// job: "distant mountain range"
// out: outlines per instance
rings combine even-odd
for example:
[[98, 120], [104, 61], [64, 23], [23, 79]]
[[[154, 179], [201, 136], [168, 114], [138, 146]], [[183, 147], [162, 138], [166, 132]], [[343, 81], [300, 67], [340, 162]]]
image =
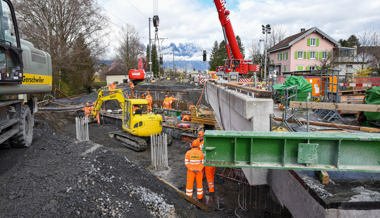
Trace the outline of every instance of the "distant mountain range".
[[[178, 69], [190, 71], [194, 69], [203, 71], [208, 69], [209, 66], [208, 61], [203, 63], [202, 58], [203, 49], [197, 46], [192, 43], [180, 43], [178, 44], [172, 43], [162, 47], [161, 50], [162, 56], [163, 54], [164, 67], [172, 69], [173, 67], [173, 50], [174, 52], [174, 58], [175, 68]], [[112, 60], [98, 60], [98, 65], [104, 64], [108, 66], [112, 64]], [[207, 54], [207, 58], [209, 61], [209, 54]]]
[[209, 66], [208, 61], [203, 63], [202, 59], [202, 55], [203, 49], [197, 46], [192, 43], [182, 43], [176, 44], [171, 42], [170, 44], [161, 48], [162, 53], [164, 58], [164, 68], [173, 68], [173, 50], [174, 52], [174, 58], [175, 68], [177, 68], [190, 71], [194, 69], [203, 71], [208, 69]]

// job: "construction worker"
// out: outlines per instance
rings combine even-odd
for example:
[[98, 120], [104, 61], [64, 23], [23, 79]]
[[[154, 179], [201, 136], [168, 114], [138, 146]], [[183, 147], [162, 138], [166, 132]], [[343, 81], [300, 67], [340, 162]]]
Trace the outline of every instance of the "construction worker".
[[148, 101], [148, 111], [151, 112], [152, 112], [152, 95], [151, 97], [149, 90], [146, 96], [146, 100]]
[[[97, 122], [100, 126], [100, 117], [99, 113], [100, 115], [99, 111], [96, 116]], [[91, 111], [95, 109], [95, 102], [93, 102], [91, 109]]]
[[198, 148], [198, 144], [193, 142], [192, 145], [192, 149], [186, 152], [185, 159], [185, 164], [188, 170], [187, 171], [187, 175], [186, 194], [187, 196], [192, 197], [193, 191], [194, 178], [195, 178], [197, 185], [197, 197], [199, 200], [203, 198], [203, 187], [202, 182], [203, 178], [204, 158], [202, 151]]
[[216, 73], [212, 73], [212, 79], [218, 79], [218, 76], [217, 78]]
[[90, 117], [89, 116], [91, 113], [91, 108], [89, 102], [87, 102], [85, 106], [86, 107], [83, 107], [82, 111], [83, 110], [86, 117]]
[[[206, 178], [208, 184], [209, 190], [210, 193], [214, 193], [214, 180], [216, 168], [217, 167], [205, 166], [205, 170]], [[199, 131], [198, 134], [198, 138], [195, 140], [198, 145], [199, 143], [199, 149], [201, 150], [203, 149], [204, 139], [204, 133], [203, 131]]]
[[131, 82], [129, 82], [130, 87], [132, 95], [133, 98], [134, 95], [134, 84]]
[[163, 109], [169, 109], [169, 101], [170, 101], [167, 94], [166, 96], [165, 94], [165, 98], [163, 102]]
[[169, 109], [172, 109], [172, 105], [173, 101], [179, 100], [175, 98], [174, 97], [173, 95], [169, 97]]
[[109, 90], [113, 90], [117, 88], [117, 86], [115, 82], [111, 83], [109, 86]]

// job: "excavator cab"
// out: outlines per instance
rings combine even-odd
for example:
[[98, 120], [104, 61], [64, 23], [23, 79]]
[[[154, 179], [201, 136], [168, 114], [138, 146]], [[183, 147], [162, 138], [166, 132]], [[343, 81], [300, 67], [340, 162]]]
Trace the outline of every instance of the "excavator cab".
[[13, 6], [9, 0], [0, 0], [0, 84], [19, 84], [22, 82], [23, 76], [22, 51], [21, 48], [19, 35], [18, 28]]
[[99, 111], [104, 101], [113, 100], [117, 100], [122, 110], [122, 127], [123, 131], [110, 133], [113, 137], [125, 143], [126, 146], [136, 151], [142, 151], [147, 148], [147, 144], [146, 139], [154, 134], [158, 134], [162, 132], [162, 116], [150, 113], [148, 113], [148, 101], [145, 99], [128, 99], [122, 89], [116, 89], [111, 91], [112, 93], [108, 90], [101, 90], [98, 95], [98, 98], [95, 104], [92, 114], [95, 117]]

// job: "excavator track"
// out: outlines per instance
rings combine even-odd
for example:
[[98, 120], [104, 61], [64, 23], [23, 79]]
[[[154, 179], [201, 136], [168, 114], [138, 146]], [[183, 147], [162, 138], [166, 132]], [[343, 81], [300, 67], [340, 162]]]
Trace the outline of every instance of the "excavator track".
[[122, 142], [122, 144], [130, 149], [131, 149], [138, 152], [145, 151], [147, 148], [147, 141], [141, 137], [135, 136], [124, 131], [117, 131], [115, 132], [110, 132], [108, 133], [110, 137], [110, 138], [114, 138]]

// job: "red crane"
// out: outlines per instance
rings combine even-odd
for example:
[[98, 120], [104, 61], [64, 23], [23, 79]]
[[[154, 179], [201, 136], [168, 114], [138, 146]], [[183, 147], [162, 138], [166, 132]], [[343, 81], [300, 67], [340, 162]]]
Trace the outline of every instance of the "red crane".
[[138, 63], [138, 69], [130, 69], [129, 72], [129, 79], [132, 80], [137, 83], [138, 82], [143, 80], [146, 79], [145, 70], [145, 59], [143, 58], [139, 58]]
[[[224, 0], [214, 0], [215, 5], [218, 13], [220, 22], [222, 27], [224, 36], [226, 43], [226, 47], [228, 58], [225, 62], [224, 71], [225, 73], [236, 72], [240, 74], [246, 74], [253, 71], [259, 71], [258, 65], [253, 65], [251, 60], [244, 60], [238, 45], [232, 26], [231, 22], [229, 18], [230, 11], [226, 9], [225, 2]], [[223, 70], [223, 67], [218, 67], [217, 71]], [[232, 50], [233, 60], [231, 57], [231, 52]]]

